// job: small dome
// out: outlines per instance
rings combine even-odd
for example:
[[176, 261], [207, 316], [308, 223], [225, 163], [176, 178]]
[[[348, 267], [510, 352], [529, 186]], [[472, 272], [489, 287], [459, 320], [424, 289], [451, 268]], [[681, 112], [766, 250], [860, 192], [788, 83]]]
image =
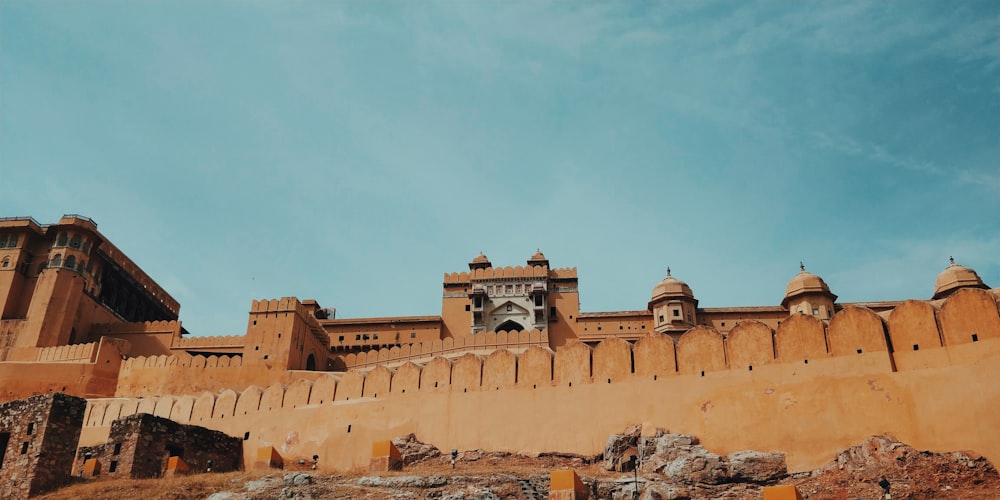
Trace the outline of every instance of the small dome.
[[933, 299], [938, 299], [946, 297], [959, 288], [970, 287], [984, 289], [989, 288], [983, 282], [976, 272], [972, 269], [956, 264], [952, 257], [949, 266], [937, 276]]
[[542, 261], [546, 260], [546, 258], [543, 253], [539, 250], [535, 250], [537, 251], [530, 257], [529, 261]]
[[694, 295], [687, 283], [672, 277], [668, 268], [666, 277], [653, 288], [651, 301], [655, 301], [661, 298], [685, 297], [693, 299]]
[[791, 298], [802, 294], [811, 293], [819, 293], [829, 295], [836, 301], [836, 296], [831, 292], [829, 287], [822, 278], [814, 274], [805, 271], [804, 265], [800, 264], [800, 272], [790, 280], [786, 288], [786, 292], [781, 304], [786, 307]]
[[480, 252], [469, 264], [468, 263], [470, 271], [481, 269], [491, 268], [492, 265], [487, 257], [484, 253]]

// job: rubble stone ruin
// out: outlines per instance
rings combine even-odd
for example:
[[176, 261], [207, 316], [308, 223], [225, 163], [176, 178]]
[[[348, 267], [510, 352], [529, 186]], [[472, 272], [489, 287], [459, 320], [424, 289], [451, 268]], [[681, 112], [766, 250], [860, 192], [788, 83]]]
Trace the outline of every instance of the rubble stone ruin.
[[211, 461], [211, 472], [226, 472], [240, 470], [242, 461], [242, 441], [238, 438], [197, 426], [180, 424], [164, 418], [143, 413], [129, 416], [113, 421], [108, 441], [100, 446], [79, 447], [74, 472], [75, 476], [89, 478], [154, 478], [175, 473], [207, 472]]
[[58, 393], [50, 393], [0, 404], [0, 497], [8, 499], [26, 498], [55, 489], [67, 483], [70, 478], [69, 474], [80, 435], [87, 403], [85, 399]]

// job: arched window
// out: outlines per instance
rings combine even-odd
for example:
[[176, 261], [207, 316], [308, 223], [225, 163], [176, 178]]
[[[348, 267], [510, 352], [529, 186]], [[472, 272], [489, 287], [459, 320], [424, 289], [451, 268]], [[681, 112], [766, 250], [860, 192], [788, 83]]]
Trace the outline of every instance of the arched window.
[[7, 246], [12, 248], [17, 246], [19, 239], [19, 235], [15, 234], [14, 235], [10, 235], [10, 238], [8, 242]]
[[70, 269], [74, 269], [76, 263], [75, 256], [71, 255], [68, 255], [65, 261], [65, 267]]
[[57, 240], [56, 246], [66, 246], [67, 242], [67, 237], [66, 233], [59, 233]]
[[3, 248], [7, 246], [7, 242], [8, 236], [6, 235], [0, 235], [0, 248]]
[[73, 248], [79, 248], [81, 243], [81, 237], [78, 235], [74, 235], [71, 239], [69, 245]]
[[90, 251], [90, 246], [91, 245], [89, 241], [86, 240], [83, 242], [82, 249], [85, 253]]
[[316, 360], [314, 355], [310, 354], [307, 359], [306, 364], [306, 370], [311, 371], [315, 371], [316, 369]]
[[56, 254], [52, 259], [50, 265], [50, 267], [58, 267], [61, 265], [62, 261], [62, 257], [60, 254]]
[[8, 256], [9, 257], [5, 257], [2, 262], [2, 267], [5, 268], [9, 267], [10, 261], [10, 257]]
[[496, 332], [505, 331], [509, 332], [516, 331], [520, 332], [524, 330], [524, 327], [520, 324], [512, 320], [509, 320], [497, 326], [495, 330]]
[[82, 258], [77, 264], [76, 267], [76, 271], [80, 273], [83, 273], [85, 262]]

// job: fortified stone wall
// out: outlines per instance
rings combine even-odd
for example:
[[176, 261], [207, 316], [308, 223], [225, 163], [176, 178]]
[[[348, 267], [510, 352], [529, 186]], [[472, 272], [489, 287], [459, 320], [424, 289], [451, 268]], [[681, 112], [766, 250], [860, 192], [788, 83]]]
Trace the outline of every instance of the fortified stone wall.
[[795, 315], [773, 332], [763, 323], [742, 323], [726, 338], [708, 328], [693, 329], [675, 345], [669, 337], [651, 333], [633, 344], [609, 338], [593, 349], [582, 343], [571, 343], [555, 352], [535, 345], [518, 354], [501, 348], [486, 356], [470, 353], [453, 360], [439, 355], [424, 364], [408, 361], [394, 368], [383, 364], [366, 373], [355, 369], [339, 375], [303, 372], [318, 378], [189, 396], [91, 400], [83, 437], [104, 440], [111, 421], [124, 415], [146, 412], [247, 437], [245, 452], [251, 454], [256, 446], [273, 445], [288, 459], [321, 454], [324, 466], [341, 469], [366, 465], [369, 442], [415, 431], [442, 448], [598, 453], [607, 434], [637, 421], [702, 436], [708, 448], [721, 452], [748, 449], [787, 452], [791, 467], [810, 468], [830, 459], [827, 454], [873, 434], [888, 432], [926, 449], [974, 449], [997, 461], [1000, 457], [1000, 437], [995, 432], [995, 401], [1000, 400], [1000, 389], [991, 381], [1000, 374], [1000, 317], [992, 293], [967, 288], [944, 300], [939, 311], [906, 302], [886, 320], [864, 308], [847, 307], [826, 327], [810, 315]]
[[104, 324], [94, 325], [90, 337], [97, 338], [106, 336], [127, 339], [131, 344], [131, 356], [151, 356], [169, 354], [172, 345], [181, 339], [181, 321], [162, 321], [154, 321]]
[[243, 366], [242, 356], [194, 356], [183, 355], [179, 356], [160, 356], [131, 358], [124, 362], [118, 378], [117, 389], [114, 395], [121, 397], [148, 397], [152, 395], [190, 395], [199, 394], [205, 391], [218, 391], [220, 387], [240, 390], [252, 385], [266, 386], [274, 382], [289, 383], [299, 379], [314, 379], [320, 377], [324, 372], [276, 368], [270, 369], [265, 366]]
[[490, 332], [474, 336], [455, 337], [423, 343], [406, 344], [401, 346], [339, 356], [334, 358], [335, 366], [345, 368], [368, 368], [383, 364], [403, 363], [407, 361], [430, 358], [434, 356], [450, 356], [472, 351], [480, 351], [498, 349], [523, 349], [532, 345], [548, 346], [549, 339], [547, 332], [533, 329], [529, 331], [511, 332]]
[[56, 488], [68, 482], [76, 445], [79, 439], [87, 403], [84, 399], [58, 393], [34, 396], [27, 399], [0, 404], [0, 497], [10, 499], [27, 498]]
[[129, 349], [129, 343], [123, 340], [110, 338], [102, 338], [95, 348], [92, 344], [86, 344], [46, 348], [34, 348], [30, 354], [32, 359], [47, 358], [29, 362], [0, 361], [0, 401], [9, 401], [49, 392], [62, 392], [82, 397], [107, 397], [115, 394], [119, 371], [124, 355]]
[[175, 339], [171, 347], [174, 350], [194, 350], [216, 348], [243, 348], [245, 344], [246, 339], [245, 335], [233, 335], [229, 336], [193, 337], [184, 337]]
[[98, 343], [92, 342], [90, 343], [51, 347], [37, 348], [36, 362], [92, 362], [97, 353]]

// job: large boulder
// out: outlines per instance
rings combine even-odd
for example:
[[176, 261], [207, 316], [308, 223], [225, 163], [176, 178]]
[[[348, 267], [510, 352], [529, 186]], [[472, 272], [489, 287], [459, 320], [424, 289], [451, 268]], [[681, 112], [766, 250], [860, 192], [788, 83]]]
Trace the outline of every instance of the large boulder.
[[787, 475], [787, 468], [784, 455], [779, 453], [769, 453], [753, 451], [739, 451], [729, 454], [728, 459], [730, 470], [730, 475], [733, 481], [742, 482], [750, 482], [762, 484], [778, 480]]
[[626, 429], [623, 433], [610, 435], [606, 444], [604, 451], [604, 468], [609, 471], [627, 472], [633, 470], [634, 465], [631, 460], [631, 455], [639, 455], [637, 447], [641, 431], [641, 425], [637, 424]]
[[411, 433], [405, 436], [401, 436], [393, 439], [392, 444], [397, 448], [400, 453], [403, 466], [407, 466], [421, 461], [440, 456], [440, 450], [433, 445], [421, 442], [417, 439], [413, 433]]
[[661, 473], [673, 482], [681, 484], [719, 484], [727, 481], [729, 474], [728, 465], [725, 458], [710, 452], [700, 445], [694, 436], [679, 434], [671, 434], [658, 431], [654, 437], [644, 438], [641, 444], [644, 454], [640, 469], [645, 472]]

